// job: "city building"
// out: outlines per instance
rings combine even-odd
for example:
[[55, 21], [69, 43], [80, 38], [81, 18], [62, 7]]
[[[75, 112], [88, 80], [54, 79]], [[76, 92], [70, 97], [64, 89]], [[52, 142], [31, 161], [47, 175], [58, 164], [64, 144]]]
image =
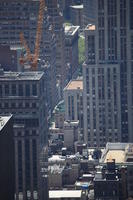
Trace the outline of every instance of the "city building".
[[83, 0], [58, 0], [59, 6], [60, 8], [61, 6], [61, 10], [65, 19], [66, 20], [70, 20], [71, 16], [70, 15], [70, 6], [75, 5], [79, 5], [83, 3]]
[[101, 157], [100, 164], [100, 165], [105, 166], [106, 162], [111, 158], [111, 159], [115, 160], [115, 164], [117, 168], [123, 170], [121, 169], [126, 169], [126, 174], [124, 176], [126, 179], [126, 189], [124, 186], [123, 190], [125, 194], [127, 193], [128, 197], [132, 197], [133, 195], [133, 161], [133, 143], [107, 143], [106, 147], [103, 152]]
[[83, 0], [83, 25], [85, 28], [88, 24], [92, 24], [93, 23], [94, 25], [95, 21], [96, 14], [95, 11], [96, 11], [95, 7], [96, 1], [95, 0], [91, 1], [93, 0]]
[[75, 73], [77, 74], [77, 72], [79, 64], [78, 59], [79, 61], [78, 54], [79, 54], [78, 51], [78, 38], [79, 38], [78, 36], [79, 26], [65, 26], [65, 46], [66, 58], [66, 62], [68, 66], [67, 69], [68, 67], [68, 80], [72, 79], [72, 78]]
[[74, 121], [78, 120], [79, 122], [80, 140], [84, 141], [83, 140], [83, 80], [77, 79], [69, 82], [68, 84], [64, 89], [64, 94], [65, 112], [65, 120], [67, 121], [76, 120]]
[[79, 5], [74, 5], [70, 6], [71, 21], [71, 23], [75, 26], [80, 26], [80, 29], [84, 28], [83, 27], [83, 4]]
[[14, 193], [15, 193], [14, 189], [15, 183], [14, 174], [15, 170], [14, 165], [14, 149], [13, 130], [13, 119], [11, 115], [7, 115], [5, 116], [0, 116], [0, 156], [1, 160], [0, 169], [0, 199], [13, 200], [14, 200]]
[[4, 71], [22, 71], [22, 68], [19, 62], [19, 58], [21, 57], [22, 49], [20, 46], [16, 46], [0, 45], [0, 68], [4, 69]]
[[79, 168], [80, 170], [79, 159], [75, 157], [77, 156], [72, 155], [70, 156], [53, 155], [53, 156], [49, 158], [48, 162], [49, 164], [48, 168], [48, 172], [49, 176], [48, 175], [49, 183], [49, 188], [52, 189], [62, 189], [63, 187], [67, 187], [69, 185], [73, 185], [73, 189], [74, 187], [74, 185], [79, 176]]
[[88, 35], [85, 43], [88, 49], [86, 49], [86, 61], [83, 67], [84, 91], [84, 108], [85, 118], [84, 116], [85, 141], [88, 141], [89, 145], [105, 146], [106, 142], [112, 140], [112, 142], [118, 141], [127, 142], [133, 142], [132, 128], [133, 130], [132, 117], [132, 86], [132, 78], [133, 80], [132, 71], [132, 27], [132, 14], [133, 5], [132, 1], [126, 1], [122, 0], [118, 1], [103, 1], [98, 1], [95, 5], [97, 15], [96, 16], [95, 31], [94, 26], [88, 27]]
[[52, 1], [46, 0], [46, 3], [48, 14], [50, 18], [50, 23], [52, 24], [53, 28], [53, 32], [55, 33], [56, 41], [56, 76], [57, 83], [59, 88], [59, 92], [60, 98], [61, 98], [63, 94], [62, 94], [64, 86], [66, 85], [67, 81], [67, 69], [65, 59], [65, 36], [63, 24], [64, 20], [62, 14], [59, 12], [60, 10], [58, 6], [58, 1], [56, 0], [50, 0]]
[[63, 186], [62, 179], [63, 174], [64, 166], [61, 166], [56, 164], [56, 165], [49, 166], [48, 169], [48, 178], [49, 188], [55, 188], [53, 189], [57, 188], [59, 189], [60, 187], [60, 190]]
[[64, 125], [65, 115], [65, 109], [64, 100], [63, 100], [59, 102], [55, 108], [53, 112], [54, 113], [55, 127], [56, 128], [63, 129]]
[[64, 146], [68, 148], [69, 149], [74, 150], [74, 143], [79, 140], [79, 121], [64, 121]]
[[45, 145], [47, 145], [47, 112], [45, 103], [45, 99], [44, 72], [5, 72], [1, 71], [0, 76], [0, 114], [5, 114], [12, 113], [14, 125], [13, 126], [14, 133], [15, 155], [15, 179], [16, 187], [15, 185], [16, 199], [22, 198], [26, 200], [29, 196], [32, 199], [38, 198], [41, 199], [41, 195], [40, 197], [42, 187], [40, 187], [41, 183], [41, 179], [40, 172], [41, 174], [40, 159], [40, 154]]
[[115, 160], [114, 160], [110, 158], [110, 159], [107, 160], [106, 168], [103, 168], [97, 167], [97, 171], [94, 178], [94, 198], [97, 200], [101, 199], [102, 200], [110, 199], [113, 200], [123, 200], [127, 199], [127, 193], [125, 189], [126, 189], [126, 181], [125, 177], [126, 173], [124, 170], [124, 176], [122, 176], [121, 172], [118, 170], [117, 169], [115, 165]]
[[[1, 28], [0, 35], [0, 45], [16, 46], [12, 48], [14, 48], [18, 45], [22, 45], [20, 39], [20, 33], [23, 33], [28, 46], [32, 54], [33, 53], [35, 52], [35, 46], [37, 26], [39, 10], [40, 1], [38, 0], [24, 0], [20, 2], [19, 0], [1, 0], [0, 3], [0, 30]], [[52, 29], [46, 9], [44, 11], [44, 17], [42, 30], [42, 34], [40, 46], [39, 59], [38, 66], [39, 70], [43, 70], [43, 68], [45, 72], [44, 65], [44, 63], [48, 62], [50, 66], [49, 69], [50, 73], [49, 80], [47, 83], [48, 90], [48, 95], [49, 99], [48, 100], [51, 111], [58, 101], [58, 95], [56, 85], [56, 59], [55, 55], [56, 53], [56, 49], [55, 36]], [[12, 68], [15, 69], [15, 63], [20, 61], [19, 60], [19, 59], [16, 61], [16, 54], [15, 57], [11, 57], [11, 64], [9, 68], [12, 72]], [[22, 66], [23, 70], [27, 70], [27, 66]], [[7, 47], [2, 47], [3, 51], [1, 55], [2, 56], [5, 50], [3, 50]], [[9, 54], [7, 50], [7, 59]], [[12, 63], [12, 62], [14, 62], [14, 67]], [[29, 66], [28, 70], [30, 70]], [[22, 52], [25, 53], [25, 51]]]

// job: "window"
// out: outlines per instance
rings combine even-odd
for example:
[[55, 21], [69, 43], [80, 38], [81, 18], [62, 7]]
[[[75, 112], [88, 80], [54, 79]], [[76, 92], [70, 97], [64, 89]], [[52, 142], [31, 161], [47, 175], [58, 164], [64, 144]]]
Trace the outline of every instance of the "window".
[[18, 89], [19, 96], [23, 96], [23, 85], [21, 84], [19, 84]]
[[16, 94], [16, 85], [14, 83], [11, 88], [12, 97], [13, 96], [17, 95]]
[[9, 85], [5, 85], [5, 96], [8, 96], [9, 94]]
[[36, 84], [32, 84], [32, 94], [33, 96], [37, 96], [37, 85]]
[[30, 96], [30, 85], [28, 84], [26, 84], [25, 89], [25, 94], [26, 96]]
[[0, 96], [2, 96], [2, 85], [0, 85]]

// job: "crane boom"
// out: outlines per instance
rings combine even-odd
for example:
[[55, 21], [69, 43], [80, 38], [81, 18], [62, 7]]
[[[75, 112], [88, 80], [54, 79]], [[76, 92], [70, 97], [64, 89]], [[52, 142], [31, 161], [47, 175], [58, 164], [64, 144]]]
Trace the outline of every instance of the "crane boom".
[[24, 63], [28, 61], [32, 64], [31, 65], [32, 70], [37, 70], [38, 59], [39, 57], [40, 50], [40, 46], [42, 34], [43, 24], [43, 20], [45, 5], [45, 0], [40, 0], [39, 12], [38, 16], [37, 25], [36, 37], [35, 46], [34, 54], [31, 54], [30, 50], [25, 40], [24, 35], [23, 33], [20, 33], [20, 40], [21, 42], [24, 46], [27, 54], [26, 58], [21, 58], [20, 61], [22, 63]]
[[39, 55], [40, 45], [42, 33], [43, 23], [43, 17], [45, 5], [45, 1], [44, 0], [40, 0], [40, 6], [38, 19], [37, 32], [36, 36], [35, 49], [35, 56], [37, 59]]
[[21, 31], [20, 35], [20, 39], [22, 46], [23, 44], [26, 51], [28, 57], [32, 56], [31, 55], [30, 50], [28, 46], [24, 37], [24, 35]]

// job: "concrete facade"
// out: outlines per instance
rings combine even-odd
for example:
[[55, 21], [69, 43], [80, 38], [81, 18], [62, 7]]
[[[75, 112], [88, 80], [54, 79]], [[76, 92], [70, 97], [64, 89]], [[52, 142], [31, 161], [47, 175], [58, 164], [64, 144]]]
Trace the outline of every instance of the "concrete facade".
[[78, 142], [79, 136], [79, 121], [65, 121], [64, 124], [64, 146], [68, 148], [69, 149], [75, 150], [74, 149], [74, 144], [77, 140]]
[[83, 5], [72, 5], [74, 6], [70, 6], [71, 13], [70, 11], [71, 15], [71, 23], [75, 26], [80, 26], [80, 29], [84, 28], [83, 27]]
[[79, 122], [80, 138], [82, 141], [83, 139], [83, 81], [79, 79], [80, 80], [76, 79], [78, 80], [73, 80], [69, 82], [67, 86], [65, 87], [64, 91], [64, 95], [65, 111], [65, 120], [78, 120]]
[[[0, 8], [1, 12], [0, 19], [0, 29], [1, 27], [0, 36], [0, 44], [3, 45], [13, 46], [20, 45], [20, 33], [23, 32], [24, 34], [25, 39], [30, 49], [31, 53], [34, 53], [35, 43], [36, 37], [37, 23], [39, 8], [39, 1], [37, 0], [24, 0], [20, 2], [19, 0], [2, 0], [0, 3]], [[45, 71], [44, 67], [44, 63], [48, 62], [50, 66], [49, 69], [49, 78], [47, 83], [48, 87], [49, 105], [50, 109], [54, 109], [53, 108], [56, 104], [58, 100], [58, 97], [56, 85], [56, 56], [55, 58], [56, 51], [55, 36], [51, 27], [51, 23], [49, 20], [48, 14], [46, 10], [45, 9], [44, 14], [43, 27], [40, 48], [39, 62], [38, 65], [39, 70]], [[26, 70], [27, 72], [27, 64], [26, 67], [22, 66], [22, 70]], [[12, 72], [12, 65], [9, 67]], [[3, 49], [7, 47], [2, 47]], [[14, 60], [14, 64], [15, 66], [15, 62]], [[28, 72], [30, 69], [29, 67]], [[19, 63], [19, 58], [18, 61]]]
[[0, 114], [8, 113], [12, 113], [14, 116], [14, 133], [15, 155], [15, 181], [16, 185], [15, 187], [16, 199], [23, 197], [25, 200], [29, 195], [31, 199], [37, 198], [41, 199], [41, 188], [40, 186], [41, 182], [41, 178], [40, 174], [41, 170], [40, 161], [40, 154], [44, 145], [47, 145], [47, 116], [45, 104], [44, 79], [44, 73], [42, 72], [1, 72], [0, 77]]
[[69, 80], [72, 79], [73, 75], [77, 72], [79, 64], [78, 59], [79, 61], [78, 53], [79, 55], [78, 48], [78, 37], [79, 39], [78, 34], [79, 26], [65, 26], [65, 45], [66, 59], [68, 74], [68, 78]]
[[95, 7], [96, 1], [95, 0], [91, 1], [93, 0], [83, 0], [83, 26], [85, 27], [89, 24], [95, 23], [95, 18], [96, 14], [95, 11], [96, 11]]
[[[132, 133], [132, 80], [132, 39], [132, 11], [133, 7], [132, 5], [132, 1], [115, 1], [113, 0], [108, 2], [103, 0], [101, 1], [97, 1], [96, 6], [96, 19], [95, 28], [92, 26], [88, 27], [88, 35], [86, 35], [86, 63], [83, 67], [84, 87], [85, 91], [84, 96], [85, 102], [84, 106], [84, 110], [86, 113], [85, 119], [87, 120], [87, 114], [88, 116], [88, 122], [93, 116], [89, 114], [90, 110], [95, 110], [96, 105], [96, 111], [100, 110], [106, 104], [105, 108], [101, 113], [103, 116], [110, 108], [110, 114], [115, 115], [115, 108], [117, 111], [116, 115], [117, 121], [114, 116], [114, 122], [118, 123], [117, 127], [119, 138], [118, 136], [118, 141], [126, 142], [130, 142], [133, 140]], [[85, 121], [85, 134], [93, 140], [94, 137], [89, 135], [93, 128], [94, 123], [96, 122], [96, 138], [95, 145], [99, 146], [99, 142], [100, 136], [99, 137], [100, 132], [97, 123], [100, 123], [101, 119], [97, 115], [95, 120], [87, 123]], [[104, 81], [100, 84], [95, 82], [97, 78], [98, 74], [94, 75], [93, 82], [94, 88], [98, 86], [98, 90], [94, 91], [94, 90], [90, 84], [89, 78], [91, 79], [90, 71], [94, 72], [99, 68], [103, 68], [103, 74], [99, 80], [99, 82], [101, 78]], [[100, 106], [99, 101], [99, 93], [100, 87], [104, 89], [102, 93], [105, 93], [105, 98], [103, 95]], [[111, 132], [115, 135], [114, 125], [111, 121], [107, 123], [111, 126]], [[109, 126], [105, 129], [105, 133], [108, 139]], [[107, 100], [107, 95], [110, 95], [111, 106]], [[114, 88], [108, 87], [108, 84], [114, 85]], [[116, 99], [117, 105], [113, 104], [115, 97]], [[104, 140], [101, 145], [106, 145], [106, 138], [104, 143]], [[91, 100], [90, 102], [90, 97], [93, 98], [93, 105]], [[104, 126], [101, 132], [104, 134]], [[111, 135], [112, 141], [117, 141], [112, 137]], [[89, 106], [87, 112], [86, 110], [87, 106]], [[91, 103], [87, 105], [87, 101]], [[88, 140], [87, 136], [84, 140]], [[109, 78], [111, 82], [109, 84]], [[92, 91], [93, 93], [94, 96], [92, 96]], [[107, 119], [105, 114], [105, 116], [106, 121]], [[103, 125], [107, 124], [102, 123]], [[110, 118], [108, 115], [108, 119]]]
[[62, 14], [58, 11], [60, 11], [58, 5], [58, 1], [56, 0], [52, 0], [50, 1], [46, 0], [46, 4], [48, 12], [48, 14], [50, 17], [50, 23], [52, 24], [53, 28], [53, 32], [55, 33], [56, 41], [56, 79], [58, 84], [60, 97], [61, 99], [62, 95], [63, 89], [67, 82], [67, 71], [65, 59], [65, 36], [63, 24], [64, 20]]

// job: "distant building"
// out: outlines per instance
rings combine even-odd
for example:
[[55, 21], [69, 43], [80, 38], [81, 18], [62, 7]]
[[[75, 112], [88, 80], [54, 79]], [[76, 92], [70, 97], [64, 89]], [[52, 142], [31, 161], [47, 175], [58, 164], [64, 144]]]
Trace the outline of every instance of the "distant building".
[[65, 121], [64, 124], [64, 146], [68, 148], [69, 149], [74, 150], [74, 144], [77, 140], [78, 142], [79, 136], [79, 121]]
[[4, 45], [0, 45], [0, 68], [4, 69], [4, 71], [20, 71], [24, 70], [22, 68], [22, 66], [20, 66], [19, 59], [21, 55], [22, 51], [22, 48], [19, 46], [12, 46]]
[[29, 195], [32, 199], [37, 198], [41, 199], [40, 193], [42, 188], [40, 186], [41, 182], [41, 178], [40, 173], [41, 172], [40, 165], [40, 154], [44, 146], [47, 145], [47, 111], [45, 106], [44, 73], [42, 72], [1, 72], [0, 77], [0, 114], [11, 113], [13, 114], [14, 118], [13, 117], [14, 127], [13, 125], [14, 131], [15, 155], [15, 179], [16, 185], [15, 189], [16, 193], [16, 199], [22, 198], [27, 199]]
[[46, 4], [50, 22], [52, 24], [53, 32], [55, 33], [56, 43], [56, 54], [54, 55], [56, 58], [56, 75], [55, 73], [56, 79], [58, 84], [60, 97], [62, 97], [63, 88], [64, 88], [67, 82], [67, 71], [65, 59], [65, 36], [63, 24], [64, 20], [62, 15], [60, 12], [58, 5], [58, 0], [50, 0], [52, 1], [46, 0]]
[[[88, 49], [88, 60], [87, 58], [83, 67], [83, 71], [85, 96], [85, 105], [84, 109], [85, 113], [85, 132], [86, 136], [85, 140], [88, 140], [90, 144], [99, 146], [99, 137], [101, 140], [100, 145], [105, 145], [107, 141], [112, 140], [112, 142], [118, 141], [125, 142], [133, 142], [133, 136], [132, 132], [133, 128], [133, 113], [131, 108], [133, 105], [133, 75], [132, 64], [133, 56], [132, 52], [133, 36], [133, 14], [133, 2], [130, 0], [125, 1], [125, 0], [110, 1], [102, 0], [96, 0], [95, 6], [96, 12], [96, 19], [95, 23], [96, 27], [95, 31], [89, 31], [94, 33], [88, 34], [88, 42], [84, 43], [89, 47]], [[101, 129], [101, 134], [99, 130], [99, 129]], [[94, 139], [94, 133], [96, 137]], [[103, 138], [105, 133], [105, 139]]]
[[[17, 46], [21, 44], [20, 37], [20, 33], [23, 32], [24, 34], [25, 39], [30, 49], [31, 53], [35, 53], [35, 46], [37, 26], [39, 10], [40, 1], [36, 0], [28, 0], [30, 1], [25, 0], [21, 1], [11, 0], [1, 0], [0, 3], [0, 13], [1, 11], [0, 20], [1, 29], [0, 34], [0, 44], [2, 45], [15, 46], [13, 49]], [[48, 89], [49, 102], [49, 106], [51, 110], [52, 110], [55, 105], [56, 105], [58, 101], [58, 97], [56, 85], [56, 51], [55, 36], [52, 29], [51, 24], [49, 20], [48, 14], [46, 10], [44, 10], [42, 34], [40, 46], [39, 62], [38, 65], [39, 70], [44, 70], [43, 69], [44, 62], [49, 62], [50, 67], [49, 68], [50, 74], [48, 83], [49, 91]], [[12, 50], [10, 53], [9, 50], [4, 50], [7, 47], [2, 47], [3, 51], [0, 53], [0, 61], [3, 60], [1, 57], [4, 53], [4, 51], [7, 51], [7, 55], [6, 66], [8, 65], [8, 68], [12, 71], [19, 71], [21, 70], [17, 70], [16, 63], [19, 64], [19, 61], [18, 56], [16, 51], [16, 53]], [[25, 70], [28, 70], [23, 66], [21, 67]], [[1, 61], [5, 66], [5, 62]], [[29, 67], [28, 72], [30, 69]], [[22, 52], [25, 53], [25, 51]], [[10, 63], [10, 68], [9, 66]], [[40, 68], [41, 65], [41, 69]]]
[[65, 115], [65, 108], [64, 101], [60, 101], [55, 108], [53, 112], [54, 113], [55, 127], [56, 128], [63, 129], [64, 125]]
[[75, 72], [77, 72], [79, 64], [78, 59], [79, 61], [78, 54], [78, 34], [79, 26], [65, 26], [65, 45], [66, 59], [68, 74], [68, 78], [69, 80], [72, 79], [73, 76]]
[[5, 116], [0, 116], [0, 161], [0, 199], [10, 200], [14, 200], [14, 196], [15, 192], [14, 190], [15, 182], [14, 174], [15, 170], [14, 165], [14, 159], [15, 155], [14, 152], [13, 127], [13, 120], [11, 115], [7, 115]]
[[83, 0], [83, 26], [85, 27], [89, 24], [93, 24], [91, 23], [95, 24], [96, 12], [96, 8], [95, 4], [96, 6], [96, 1], [94, 0]]
[[126, 188], [126, 179], [124, 178], [126, 175], [126, 171], [124, 171], [125, 174], [123, 178], [123, 176], [119, 170], [118, 171], [115, 165], [115, 160], [114, 160], [110, 158], [110, 159], [107, 160], [107, 163], [105, 168], [99, 168], [95, 175], [94, 180], [94, 194], [95, 200], [99, 200], [99, 199], [103, 200], [107, 199], [116, 200], [125, 200], [127, 197], [127, 191], [124, 195], [124, 188]]
[[121, 110], [120, 102], [121, 98], [120, 93], [120, 67], [119, 63], [111, 63], [97, 64], [96, 56], [97, 48], [97, 34], [95, 25], [88, 25], [85, 30], [86, 57], [86, 61], [83, 65], [83, 79], [84, 89], [83, 93], [84, 105], [84, 140], [87, 141], [89, 146], [101, 146], [99, 147], [105, 146], [107, 142], [117, 142], [121, 141], [121, 118], [120, 114]]
[[115, 160], [116, 167], [122, 171], [123, 169], [123, 167], [126, 171], [126, 175], [123, 176], [126, 178], [126, 189], [124, 186], [123, 189], [125, 195], [127, 190], [128, 197], [129, 197], [133, 196], [133, 162], [133, 143], [107, 143], [106, 147], [103, 152], [102, 155], [100, 162], [100, 165], [105, 166], [106, 163], [110, 158]]
[[64, 17], [66, 20], [70, 20], [71, 18], [71, 13], [70, 15], [71, 10], [70, 6], [77, 5], [79, 5], [83, 3], [83, 0], [57, 0], [59, 1], [59, 5], [61, 5], [60, 1], [64, 1], [64, 11], [63, 9], [64, 12], [63, 13]]
[[82, 190], [50, 190], [49, 193], [49, 199], [52, 200], [59, 200], [63, 199], [64, 200], [69, 200], [67, 199], [72, 200], [82, 200], [87, 198], [83, 198], [84, 196]]
[[80, 5], [74, 5], [70, 6], [71, 14], [71, 23], [75, 26], [80, 26], [80, 29], [84, 28], [83, 27], [83, 5], [82, 4]]
[[79, 176], [79, 163], [76, 157], [74, 156], [67, 157], [67, 156], [54, 155], [50, 158], [49, 158], [48, 175], [49, 173], [48, 179], [49, 177], [49, 188], [52, 189], [61, 189], [67, 185], [74, 185]]
[[60, 188], [60, 190], [63, 186], [62, 180], [63, 174], [64, 166], [56, 165], [51, 165], [53, 166], [49, 166], [48, 169], [48, 178], [49, 182], [48, 180], [49, 186], [49, 188]]
[[69, 82], [67, 86], [65, 87], [64, 92], [65, 111], [65, 119], [66, 121], [70, 120], [78, 120], [79, 122], [80, 138], [83, 142], [83, 81], [79, 79], [75, 80], [73, 80]]

